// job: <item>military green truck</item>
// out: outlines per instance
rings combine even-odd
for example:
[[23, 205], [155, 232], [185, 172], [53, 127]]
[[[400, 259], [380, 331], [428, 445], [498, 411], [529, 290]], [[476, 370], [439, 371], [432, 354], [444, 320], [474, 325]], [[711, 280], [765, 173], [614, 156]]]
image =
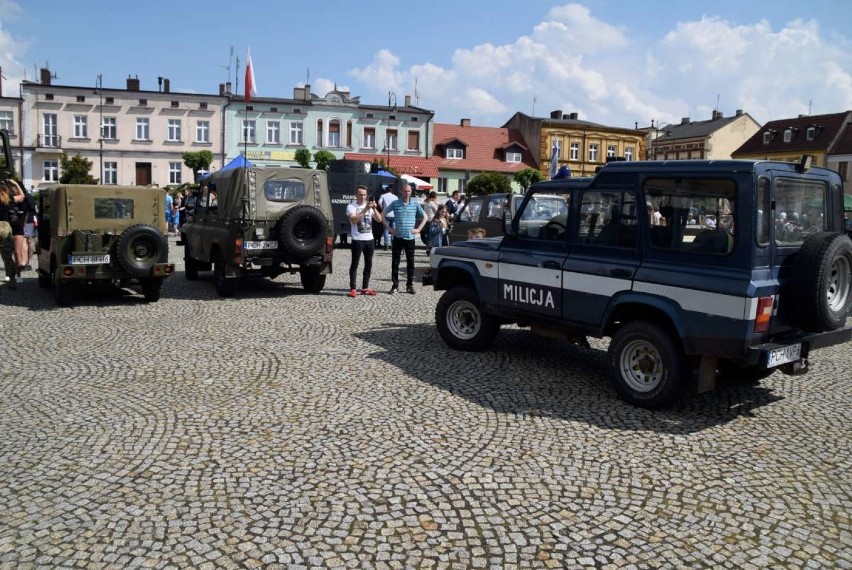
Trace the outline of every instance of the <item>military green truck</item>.
[[217, 293], [223, 297], [232, 297], [236, 291], [241, 276], [256, 275], [273, 278], [285, 273], [299, 273], [304, 290], [317, 294], [324, 288], [327, 274], [331, 274], [334, 236], [331, 222], [333, 218], [326, 174], [322, 171], [297, 168], [238, 168], [216, 172], [201, 183], [192, 220], [181, 227], [181, 239], [178, 243], [184, 247], [185, 275], [188, 280], [197, 280], [199, 271], [212, 269]]
[[61, 306], [72, 305], [75, 288], [87, 284], [91, 286], [107, 284], [120, 288], [137, 281], [147, 302], [159, 301], [163, 280], [174, 272], [174, 264], [168, 262], [168, 244], [165, 234], [165, 190], [138, 186], [56, 184], [40, 189], [37, 200], [39, 215], [38, 240], [38, 282], [42, 288], [52, 288], [56, 303]]

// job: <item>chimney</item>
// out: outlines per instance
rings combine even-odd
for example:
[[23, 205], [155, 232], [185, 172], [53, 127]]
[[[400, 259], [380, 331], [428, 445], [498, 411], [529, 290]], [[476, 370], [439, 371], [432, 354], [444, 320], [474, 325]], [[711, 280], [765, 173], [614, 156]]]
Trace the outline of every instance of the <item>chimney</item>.
[[573, 120], [577, 120], [578, 118], [578, 113], [576, 112], [571, 112], [568, 116], [569, 119]]
[[688, 124], [691, 122], [689, 117], [683, 117], [681, 121], [681, 125]]
[[309, 84], [306, 84], [303, 89], [303, 96], [305, 101], [310, 101], [311, 99], [311, 88]]
[[48, 68], [40, 68], [40, 81], [42, 85], [51, 85], [51, 74]]
[[411, 106], [411, 96], [409, 95], [405, 95], [404, 100], [404, 106], [407, 107]]
[[715, 109], [712, 113], [711, 120], [715, 120], [723, 118], [723, 112], [716, 110]]
[[140, 91], [140, 83], [137, 75], [135, 78], [128, 77], [126, 81], [127, 91]]
[[229, 81], [225, 83], [225, 93], [226, 95], [230, 95], [232, 92], [232, 82]]
[[550, 113], [550, 118], [553, 119], [562, 119], [562, 111], [560, 110], [555, 110]]
[[735, 115], [738, 117], [743, 115], [743, 110], [741, 109], [737, 109]]
[[166, 93], [170, 93], [170, 81], [168, 78], [164, 78], [163, 81], [163, 92]]
[[225, 94], [225, 85], [224, 83], [220, 83], [219, 86], [219, 95], [222, 96]]
[[468, 118], [462, 118], [460, 122], [460, 126], [463, 127], [470, 127], [470, 119]]

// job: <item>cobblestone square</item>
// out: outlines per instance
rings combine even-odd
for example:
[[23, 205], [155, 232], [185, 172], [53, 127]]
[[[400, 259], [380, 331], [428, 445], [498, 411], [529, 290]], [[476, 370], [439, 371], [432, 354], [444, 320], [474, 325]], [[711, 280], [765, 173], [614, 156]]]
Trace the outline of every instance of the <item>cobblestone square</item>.
[[[72, 308], [55, 308], [50, 292], [39, 289], [33, 271], [15, 292], [0, 286], [0, 330], [6, 343], [0, 383], [0, 568], [67, 567], [96, 568], [356, 568], [805, 567], [852, 568], [852, 432], [850, 428], [852, 345], [817, 351], [808, 376], [793, 378], [777, 373], [759, 384], [723, 384], [713, 393], [688, 397], [672, 409], [654, 413], [619, 402], [605, 375], [605, 341], [591, 340], [591, 350], [506, 327], [490, 350], [480, 353], [453, 352], [442, 343], [433, 324], [437, 292], [416, 284], [417, 295], [390, 295], [390, 252], [377, 251], [371, 284], [378, 296], [347, 298], [349, 249], [335, 250], [335, 271], [321, 295], [304, 294], [297, 276], [245, 280], [234, 299], [219, 299], [207, 272], [193, 284], [183, 278], [182, 249], [171, 242], [171, 258], [179, 265], [158, 303], [144, 304], [141, 294], [80, 293]], [[417, 249], [418, 269], [426, 266], [425, 250]]]

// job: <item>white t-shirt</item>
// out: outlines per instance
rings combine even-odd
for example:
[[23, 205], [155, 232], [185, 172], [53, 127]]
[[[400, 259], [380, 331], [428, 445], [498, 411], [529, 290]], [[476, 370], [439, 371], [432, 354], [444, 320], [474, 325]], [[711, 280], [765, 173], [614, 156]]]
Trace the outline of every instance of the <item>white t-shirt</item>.
[[[380, 204], [383, 212], [386, 212], [389, 205], [399, 199], [395, 194], [389, 191], [382, 194], [379, 199]], [[395, 215], [391, 212], [387, 217], [391, 218]]]
[[[360, 240], [367, 241], [373, 239], [372, 226], [372, 209], [369, 210], [357, 224], [350, 221], [350, 235], [353, 240]], [[346, 213], [347, 217], [358, 213], [367, 208], [367, 204], [360, 205], [356, 202], [352, 202], [347, 206]]]

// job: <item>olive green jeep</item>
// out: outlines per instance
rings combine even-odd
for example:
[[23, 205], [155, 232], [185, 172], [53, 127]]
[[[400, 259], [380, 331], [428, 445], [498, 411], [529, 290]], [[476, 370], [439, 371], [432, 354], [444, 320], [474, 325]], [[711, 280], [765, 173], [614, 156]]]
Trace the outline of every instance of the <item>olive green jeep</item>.
[[39, 217], [38, 238], [38, 279], [40, 287], [53, 288], [56, 303], [62, 307], [73, 303], [74, 288], [79, 285], [111, 284], [121, 288], [135, 280], [140, 284], [145, 300], [151, 302], [159, 300], [163, 279], [173, 273], [174, 264], [168, 262], [168, 244], [165, 234], [165, 190], [145, 187], [59, 184], [41, 189], [38, 196]]
[[240, 168], [216, 172], [201, 183], [192, 220], [182, 226], [180, 245], [184, 245], [185, 273], [188, 280], [197, 280], [199, 271], [213, 269], [215, 286], [220, 296], [229, 297], [234, 295], [241, 275], [257, 275], [274, 278], [284, 273], [300, 273], [302, 288], [311, 293], [321, 292], [332, 269], [333, 243], [332, 213], [326, 173], [322, 171], [297, 168]]

